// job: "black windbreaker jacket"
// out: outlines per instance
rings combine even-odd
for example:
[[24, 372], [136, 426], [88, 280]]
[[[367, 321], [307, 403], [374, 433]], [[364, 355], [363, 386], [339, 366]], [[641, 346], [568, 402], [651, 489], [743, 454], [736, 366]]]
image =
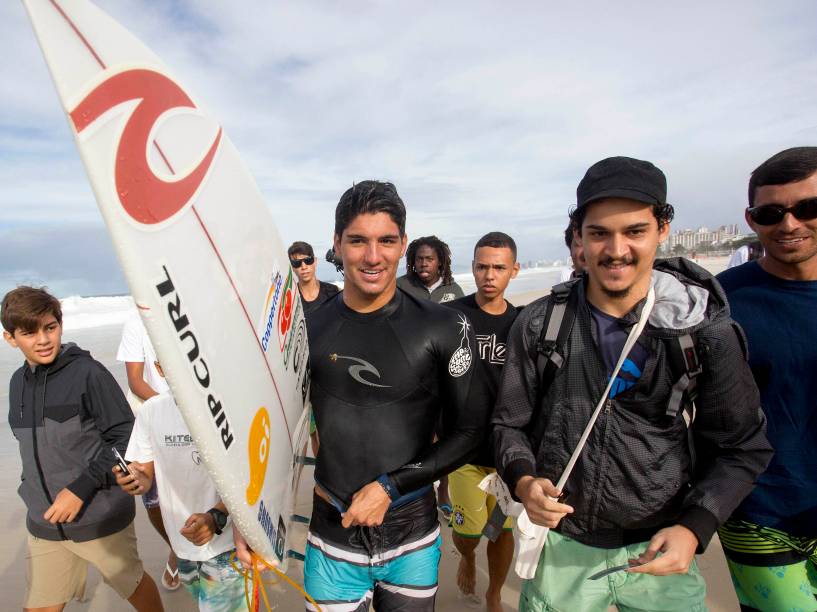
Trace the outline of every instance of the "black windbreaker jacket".
[[[11, 377], [9, 397], [9, 424], [19, 444], [22, 467], [21, 483], [18, 492], [27, 506], [27, 526], [30, 534], [43, 539], [85, 541], [116, 533], [132, 522], [135, 514], [134, 500], [117, 486], [111, 470], [115, 462], [111, 447], [115, 446], [124, 457], [133, 424], [133, 415], [121, 390], [111, 374], [87, 352], [72, 344], [64, 344], [53, 364], [32, 369], [25, 363]], [[67, 488], [85, 502], [74, 522], [53, 525], [42, 517], [62, 488]]]
[[[703, 551], [717, 526], [726, 520], [747, 494], [772, 457], [758, 392], [748, 365], [743, 332], [730, 317], [725, 295], [717, 281], [702, 268], [684, 259], [657, 260], [655, 270], [669, 274], [680, 293], [697, 293], [699, 322], [689, 328], [655, 328], [652, 316], [639, 341], [650, 352], [641, 377], [634, 386], [607, 402], [565, 487], [566, 501], [575, 511], [562, 520], [556, 530], [587, 545], [610, 548], [647, 540], [660, 528], [680, 523], [694, 532]], [[580, 293], [574, 326], [564, 349], [565, 360], [539, 405], [534, 407], [538, 382], [536, 348], [549, 300], [547, 296], [527, 306], [515, 322], [508, 339], [506, 362], [493, 419], [493, 439], [498, 470], [512, 492], [522, 475], [544, 477], [557, 482], [609, 380], [600, 355], [582, 282], [572, 289]], [[666, 352], [665, 338], [693, 332], [704, 369], [698, 377], [697, 415], [692, 427], [696, 460], [693, 474], [685, 422], [681, 413], [674, 418], [665, 415], [674, 379]], [[628, 325], [637, 322], [643, 302], [623, 319]], [[531, 431], [543, 432], [531, 440]]]

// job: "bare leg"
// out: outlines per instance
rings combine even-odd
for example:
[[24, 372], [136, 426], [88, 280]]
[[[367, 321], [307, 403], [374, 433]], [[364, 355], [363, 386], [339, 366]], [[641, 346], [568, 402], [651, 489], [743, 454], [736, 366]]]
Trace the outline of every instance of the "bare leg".
[[512, 562], [514, 550], [514, 540], [512, 531], [503, 531], [495, 542], [488, 541], [487, 552], [489, 575], [489, 586], [486, 592], [486, 606], [488, 612], [503, 612], [501, 601], [501, 589], [504, 584]]
[[[149, 508], [146, 509], [150, 523], [167, 544], [170, 549], [170, 543], [162, 519], [160, 506]], [[168, 565], [174, 572], [177, 568], [177, 559], [171, 547], [168, 558]], [[179, 581], [178, 575], [174, 578], [166, 569], [164, 574], [168, 574], [166, 579], [167, 583], [175, 587]]]
[[476, 574], [475, 551], [479, 543], [479, 538], [466, 538], [452, 532], [452, 538], [456, 548], [461, 555], [458, 567], [457, 576], [457, 585], [461, 593], [466, 594], [474, 594], [476, 583]]
[[156, 584], [148, 574], [144, 573], [140, 582], [133, 594], [128, 598], [128, 602], [139, 612], [165, 612], [162, 603]]

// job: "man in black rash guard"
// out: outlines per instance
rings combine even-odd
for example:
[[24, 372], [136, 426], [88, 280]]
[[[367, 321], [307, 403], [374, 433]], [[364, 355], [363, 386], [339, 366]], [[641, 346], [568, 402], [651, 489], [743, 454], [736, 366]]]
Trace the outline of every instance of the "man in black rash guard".
[[[344, 261], [345, 290], [320, 306], [310, 316], [311, 399], [321, 439], [315, 474], [316, 486], [304, 566], [305, 588], [323, 610], [368, 610], [371, 602], [378, 612], [393, 610], [434, 610], [441, 540], [432, 483], [466, 462], [473, 455], [482, 438], [487, 417], [467, 405], [475, 343], [471, 327], [465, 315], [396, 290], [396, 270], [406, 247], [405, 208], [392, 184], [366, 180], [343, 193], [336, 210], [335, 249]], [[441, 414], [444, 427], [440, 440], [433, 443], [434, 426]]]

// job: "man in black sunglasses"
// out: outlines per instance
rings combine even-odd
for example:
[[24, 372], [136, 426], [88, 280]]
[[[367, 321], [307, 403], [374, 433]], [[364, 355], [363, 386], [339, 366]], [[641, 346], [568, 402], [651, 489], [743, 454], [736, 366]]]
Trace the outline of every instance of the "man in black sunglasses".
[[749, 362], [761, 395], [761, 402], [768, 421], [768, 438], [775, 450], [774, 458], [754, 489], [719, 532], [742, 610], [817, 610], [817, 454], [817, 316], [817, 147], [798, 147], [782, 151], [764, 162], [750, 175], [746, 221], [756, 233], [765, 250], [765, 256], [721, 273], [718, 277], [727, 294], [733, 318], [745, 329], [749, 344]]
[[337, 294], [339, 290], [335, 285], [318, 280], [316, 276], [316, 269], [317, 265], [313, 248], [308, 242], [296, 241], [288, 248], [288, 254], [291, 264], [299, 279], [299, 285], [304, 311], [306, 317], [321, 304]]

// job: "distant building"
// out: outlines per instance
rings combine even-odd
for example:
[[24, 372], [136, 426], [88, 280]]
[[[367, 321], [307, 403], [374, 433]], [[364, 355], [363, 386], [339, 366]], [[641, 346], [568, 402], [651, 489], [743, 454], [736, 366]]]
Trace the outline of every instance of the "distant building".
[[679, 230], [671, 234], [669, 240], [665, 243], [667, 249], [671, 250], [678, 245], [681, 245], [684, 249], [689, 250], [698, 249], [702, 246], [711, 246], [723, 248], [728, 248], [729, 243], [747, 236], [739, 232], [737, 224], [719, 226], [715, 231], [703, 226], [695, 230], [689, 229]]

